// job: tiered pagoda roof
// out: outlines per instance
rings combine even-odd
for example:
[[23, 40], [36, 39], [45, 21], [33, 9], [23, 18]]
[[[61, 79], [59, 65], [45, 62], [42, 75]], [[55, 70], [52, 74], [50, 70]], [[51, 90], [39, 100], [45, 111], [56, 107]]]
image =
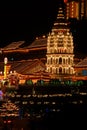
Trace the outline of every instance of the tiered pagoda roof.
[[18, 42], [13, 42], [10, 44], [9, 44], [2, 49], [4, 50], [8, 50], [19, 49], [21, 45], [25, 43], [25, 41], [16, 41]]

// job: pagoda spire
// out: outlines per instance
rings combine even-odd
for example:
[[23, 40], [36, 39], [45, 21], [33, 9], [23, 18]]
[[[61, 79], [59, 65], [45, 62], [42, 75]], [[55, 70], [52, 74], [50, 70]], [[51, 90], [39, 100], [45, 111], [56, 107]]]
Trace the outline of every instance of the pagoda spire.
[[65, 19], [63, 8], [61, 3], [60, 2], [58, 10], [57, 17], [58, 21], [60, 19]]
[[57, 16], [55, 22], [54, 20], [53, 29], [63, 28], [67, 28], [69, 26], [66, 26], [70, 23], [66, 21], [66, 19], [64, 11], [64, 3], [61, 3], [60, 1], [58, 8]]

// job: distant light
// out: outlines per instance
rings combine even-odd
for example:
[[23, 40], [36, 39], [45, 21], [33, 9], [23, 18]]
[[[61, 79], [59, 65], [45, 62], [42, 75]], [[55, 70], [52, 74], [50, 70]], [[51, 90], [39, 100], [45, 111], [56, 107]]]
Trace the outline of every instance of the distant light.
[[36, 41], [38, 38], [39, 37], [36, 37]]
[[4, 59], [4, 63], [7, 64], [8, 60], [6, 56]]
[[64, 0], [64, 3], [67, 3], [68, 1], [69, 0]]
[[2, 54], [2, 50], [0, 50], [0, 54]]
[[45, 38], [45, 35], [43, 35], [43, 38]]

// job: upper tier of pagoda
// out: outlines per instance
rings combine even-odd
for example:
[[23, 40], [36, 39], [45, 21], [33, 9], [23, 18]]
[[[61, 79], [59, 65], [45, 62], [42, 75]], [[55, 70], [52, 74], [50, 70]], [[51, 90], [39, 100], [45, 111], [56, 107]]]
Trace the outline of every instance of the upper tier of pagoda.
[[58, 10], [57, 17], [55, 21], [52, 29], [65, 29], [69, 28], [69, 23], [66, 19], [65, 17], [64, 10], [61, 4], [60, 3]]

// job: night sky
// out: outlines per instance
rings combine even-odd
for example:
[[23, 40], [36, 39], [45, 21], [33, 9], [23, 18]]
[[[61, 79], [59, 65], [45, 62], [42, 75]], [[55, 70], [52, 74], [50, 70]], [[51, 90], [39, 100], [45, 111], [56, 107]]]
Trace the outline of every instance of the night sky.
[[[4, 46], [12, 42], [12, 41], [16, 41], [23, 40], [27, 41], [30, 43], [34, 40], [36, 36], [40, 36], [49, 33], [49, 30], [50, 32], [53, 25], [53, 23], [56, 18], [58, 6], [58, 0], [31, 0], [27, 2], [21, 1], [21, 3], [13, 2], [9, 4], [7, 3], [0, 4], [0, 47]], [[85, 20], [78, 22], [73, 22], [72, 26], [71, 24], [73, 34], [74, 36], [74, 41], [75, 47], [77, 52], [86, 53], [87, 53], [86, 48], [87, 40], [85, 35], [87, 35], [87, 21], [83, 21]]]
[[52, 25], [55, 18], [56, 18], [57, 4], [55, 3], [58, 3], [57, 0], [39, 0], [30, 0], [30, 2], [21, 2], [20, 4], [12, 2], [9, 6], [7, 6], [3, 4], [0, 9], [0, 39], [3, 43], [3, 45], [7, 43], [6, 42], [18, 40], [29, 40], [39, 35], [42, 35], [48, 33], [51, 28]]

